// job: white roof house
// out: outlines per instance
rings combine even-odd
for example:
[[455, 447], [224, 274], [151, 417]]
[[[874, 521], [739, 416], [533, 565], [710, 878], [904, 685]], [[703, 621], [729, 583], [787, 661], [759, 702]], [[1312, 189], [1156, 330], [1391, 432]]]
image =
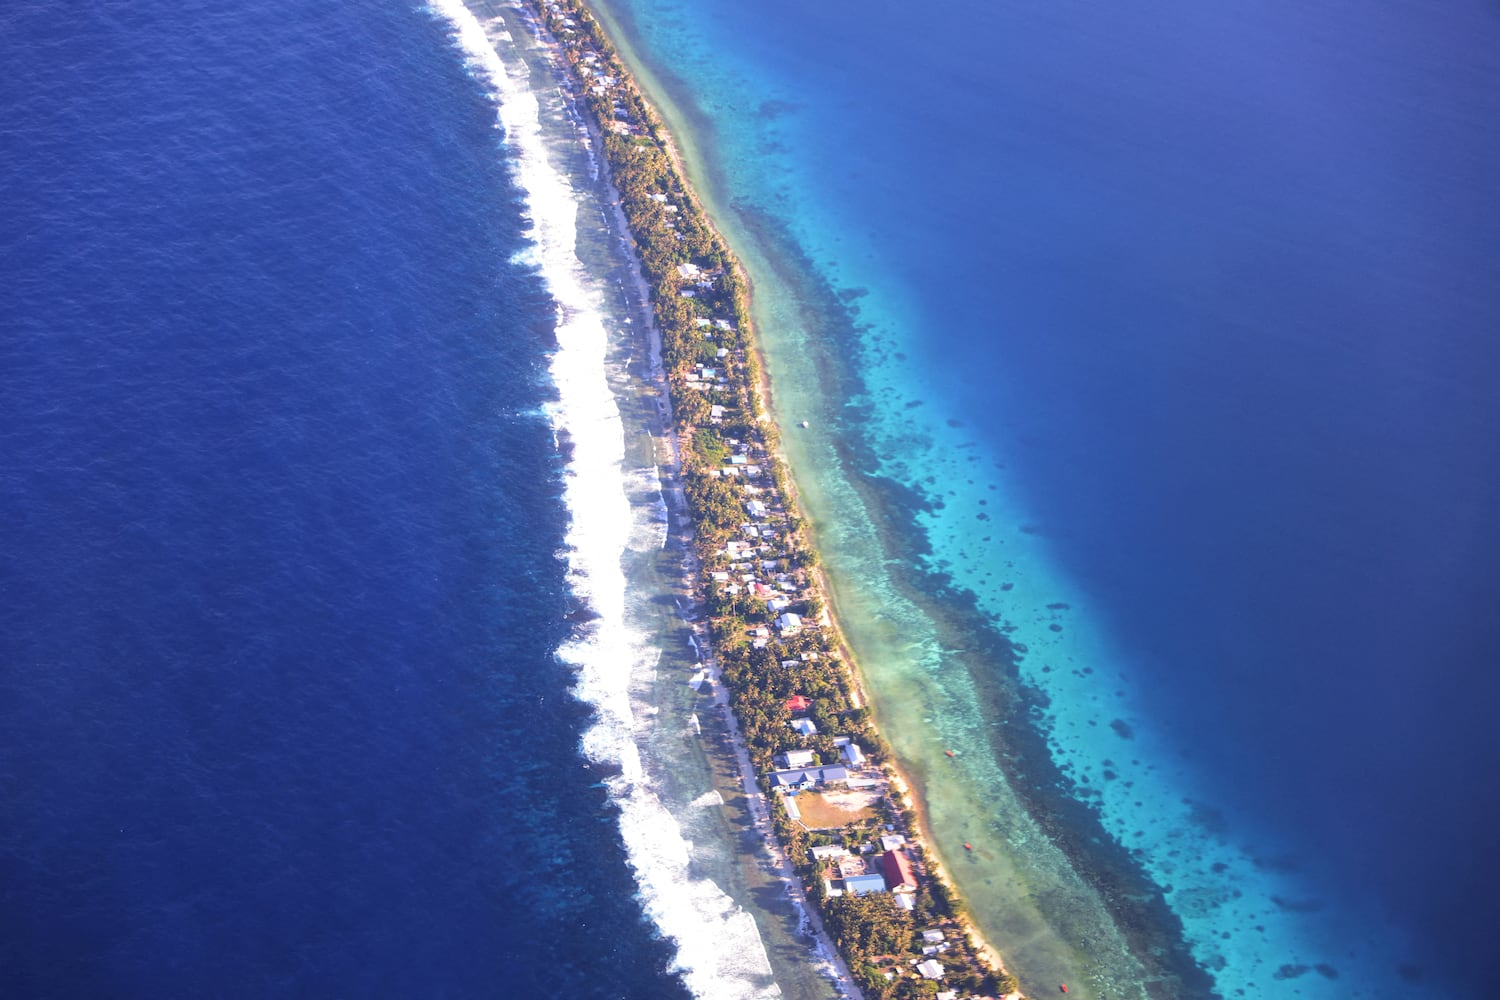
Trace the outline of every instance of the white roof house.
[[785, 754], [778, 755], [777, 760], [782, 767], [789, 769], [810, 767], [815, 763], [816, 755], [813, 750], [789, 750]]
[[916, 969], [923, 977], [931, 979], [941, 979], [944, 973], [943, 967], [940, 963], [933, 959], [929, 959], [916, 965]]
[[794, 730], [805, 736], [812, 736], [817, 734], [818, 730], [812, 719], [803, 717], [791, 720], [790, 724]]
[[865, 760], [865, 755], [859, 746], [851, 742], [841, 748], [841, 754], [848, 763], [852, 766], [859, 766], [863, 764]]
[[841, 783], [848, 780], [847, 770], [839, 765], [822, 767], [789, 769], [770, 772], [767, 776], [772, 789], [799, 789], [812, 787], [819, 784]]
[[921, 932], [922, 941], [935, 944], [945, 940], [945, 936], [943, 931], [938, 929], [929, 929]]
[[793, 634], [800, 630], [802, 624], [802, 620], [801, 616], [787, 611], [775, 620], [778, 627], [783, 634]]

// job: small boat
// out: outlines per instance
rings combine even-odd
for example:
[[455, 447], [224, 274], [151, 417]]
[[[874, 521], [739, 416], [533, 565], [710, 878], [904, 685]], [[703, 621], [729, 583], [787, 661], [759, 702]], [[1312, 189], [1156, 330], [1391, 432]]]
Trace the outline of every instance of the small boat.
[[1059, 985], [1060, 992], [1065, 994], [1068, 993], [1068, 988], [1065, 983]]
[[965, 842], [963, 846], [968, 852], [973, 850], [971, 843]]
[[947, 757], [953, 758], [957, 756], [954, 751], [950, 749], [944, 751]]

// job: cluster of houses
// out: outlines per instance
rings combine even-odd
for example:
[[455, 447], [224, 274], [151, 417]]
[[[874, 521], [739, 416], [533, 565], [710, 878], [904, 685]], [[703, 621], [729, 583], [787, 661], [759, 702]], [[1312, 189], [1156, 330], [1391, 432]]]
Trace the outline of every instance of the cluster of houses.
[[[752, 630], [751, 643], [764, 648], [774, 634], [783, 639], [798, 635], [808, 624], [792, 608], [806, 582], [800, 576], [776, 571], [777, 561], [785, 559], [786, 515], [771, 502], [763, 465], [768, 457], [763, 443], [726, 438], [727, 455], [719, 467], [707, 470], [709, 475], [741, 481], [746, 515], [740, 536], [718, 553], [727, 566], [712, 573], [712, 581], [730, 595], [746, 592], [764, 600], [775, 617], [770, 625]], [[564, 41], [582, 45], [574, 63], [581, 79], [592, 94], [610, 100], [615, 120], [610, 127], [627, 134], [643, 134], [645, 123], [633, 120], [625, 94], [625, 84], [610, 71], [610, 63], [579, 34], [579, 26], [558, 3], [549, 1], [545, 6]], [[740, 403], [742, 387], [731, 382], [728, 366], [743, 364], [743, 359], [726, 347], [716, 348], [711, 362], [700, 362], [674, 374], [674, 389], [704, 393], [709, 400], [708, 421], [720, 425]], [[695, 262], [686, 262], [676, 265], [680, 297], [694, 299], [715, 289], [723, 271], [706, 269]], [[718, 333], [735, 333], [735, 325], [724, 316], [699, 315], [692, 320], [706, 342], [714, 342]], [[669, 216], [680, 212], [666, 193], [651, 194]], [[712, 314], [713, 307], [694, 307]]]
[[[772, 618], [769, 625], [753, 626], [748, 632], [752, 645], [761, 649], [769, 643], [774, 628], [775, 636], [784, 640], [800, 635], [811, 623], [800, 614], [789, 609], [804, 599], [807, 582], [804, 572], [784, 570], [789, 555], [784, 542], [787, 535], [786, 515], [766, 502], [772, 495], [769, 489], [748, 481], [742, 488], [746, 519], [740, 526], [740, 537], [730, 539], [714, 555], [715, 564], [720, 567], [709, 571], [710, 585], [731, 596], [746, 594], [763, 601]], [[763, 473], [747, 444], [731, 439], [728, 443], [733, 450], [722, 468], [710, 470], [710, 475], [742, 476], [749, 480], [759, 480]], [[819, 654], [812, 652], [801, 654], [811, 659]]]
[[840, 844], [821, 845], [810, 848], [809, 853], [815, 862], [830, 862], [829, 874], [824, 878], [824, 888], [827, 896], [856, 895], [889, 891], [903, 909], [913, 910], [919, 881], [907, 851], [905, 838], [898, 833], [881, 837], [878, 847], [873, 841], [855, 852]]

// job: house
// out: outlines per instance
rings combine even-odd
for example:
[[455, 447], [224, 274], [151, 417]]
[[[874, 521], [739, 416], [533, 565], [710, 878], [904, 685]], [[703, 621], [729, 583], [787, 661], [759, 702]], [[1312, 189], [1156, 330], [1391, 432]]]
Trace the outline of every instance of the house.
[[762, 519], [766, 517], [768, 512], [765, 504], [758, 500], [750, 500], [745, 504], [748, 514], [755, 519]]
[[887, 890], [883, 877], [878, 874], [864, 874], [844, 878], [844, 888], [847, 893], [855, 895], [862, 895], [875, 892], [883, 892]]
[[820, 845], [812, 847], [808, 853], [816, 860], [827, 860], [846, 856], [849, 852], [845, 846], [834, 844]]
[[[697, 265], [690, 263], [684, 263], [677, 266], [677, 272], [682, 279], [688, 280], [697, 278], [700, 273], [700, 269]], [[666, 201], [665, 196], [659, 196], [662, 202]]]
[[783, 767], [789, 769], [808, 768], [816, 763], [816, 753], [811, 750], [791, 750], [777, 756], [775, 761]]
[[865, 756], [859, 746], [851, 742], [845, 745], [841, 749], [841, 754], [849, 765], [853, 767], [861, 766], [865, 761]]
[[785, 706], [789, 712], [796, 711], [804, 711], [810, 707], [812, 703], [811, 700], [801, 694], [789, 697], [785, 702]]
[[941, 979], [944, 973], [943, 966], [934, 959], [929, 959], [916, 965], [916, 970], [924, 977], [930, 979]]
[[881, 866], [887, 883], [892, 892], [914, 892], [917, 887], [917, 882], [909, 860], [903, 852], [898, 850], [888, 850], [882, 855]]
[[820, 784], [832, 784], [848, 781], [848, 770], [841, 766], [821, 767], [795, 768], [770, 772], [768, 776], [770, 785], [773, 789], [784, 789], [799, 790], [816, 786]]
[[935, 944], [939, 943], [945, 940], [945, 935], [943, 931], [938, 929], [929, 929], [921, 932], [921, 937], [924, 942]]
[[905, 846], [906, 838], [900, 834], [885, 834], [880, 837], [880, 842], [882, 851], [886, 851], [897, 850]]
[[812, 736], [817, 735], [818, 731], [814, 722], [809, 718], [804, 718], [791, 719], [790, 725], [793, 729], [803, 736]]
[[898, 907], [909, 912], [914, 911], [916, 902], [916, 895], [913, 893], [897, 893], [892, 896]]
[[790, 612], [786, 612], [776, 619], [776, 624], [782, 635], [792, 635], [797, 633], [800, 629], [802, 625], [802, 620], [801, 616]]

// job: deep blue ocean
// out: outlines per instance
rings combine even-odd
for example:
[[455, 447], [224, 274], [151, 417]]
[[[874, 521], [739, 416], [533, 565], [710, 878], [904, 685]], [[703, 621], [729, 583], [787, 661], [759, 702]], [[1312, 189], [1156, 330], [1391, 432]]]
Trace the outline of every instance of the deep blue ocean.
[[412, 4], [105, 2], [70, 8], [25, 0], [0, 10], [0, 288], [0, 995], [7, 997], [525, 996], [660, 997], [683, 995], [668, 948], [642, 917], [611, 807], [577, 749], [587, 718], [553, 652], [567, 633], [559, 452], [544, 418], [553, 308], [533, 270], [515, 261], [524, 224], [490, 103], [466, 70], [444, 24]]
[[[553, 653], [569, 634], [561, 455], [546, 417], [555, 305], [525, 254], [527, 219], [487, 97], [438, 19], [413, 4], [103, 2], [74, 9], [19, 0], [0, 19], [0, 996], [679, 996], [672, 950], [643, 918], [612, 806], [577, 746], [590, 718]], [[894, 3], [712, 5], [619, 0], [635, 42], [691, 106], [709, 176], [741, 225], [778, 232], [830, 300], [827, 342], [897, 376], [826, 431], [874, 453], [872, 407], [921, 414], [910, 462], [943, 433], [994, 459], [1008, 504], [1072, 586], [1136, 700], [1132, 723], [1211, 778], [1220, 838], [1330, 895], [1282, 902], [1309, 915], [1362, 906], [1406, 943], [1344, 978], [1483, 997], [1497, 978], [1500, 745], [1492, 736], [1500, 683], [1500, 450], [1500, 14], [1492, 4], [1194, 4], [960, 3], [936, 13]], [[910, 484], [970, 522], [951, 567], [960, 586], [1002, 569], [980, 540], [1022, 527], [976, 523], [961, 481]], [[1275, 990], [1343, 988], [1304, 970]]]

